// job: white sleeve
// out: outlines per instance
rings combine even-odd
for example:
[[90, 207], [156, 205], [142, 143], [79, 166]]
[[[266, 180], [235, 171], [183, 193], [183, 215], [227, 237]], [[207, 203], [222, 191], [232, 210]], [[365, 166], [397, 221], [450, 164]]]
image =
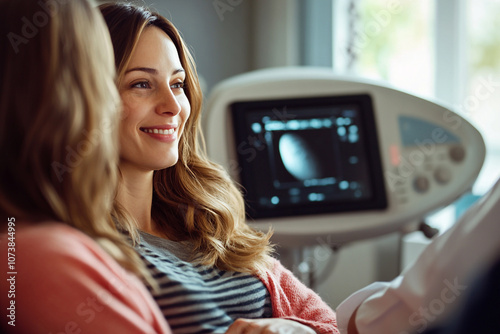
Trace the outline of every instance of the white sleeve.
[[483, 270], [500, 256], [500, 242], [499, 244], [500, 226], [498, 220], [500, 216], [500, 184], [498, 181], [490, 192], [475, 205], [449, 230], [432, 241], [413, 264], [408, 267], [399, 277], [388, 283], [375, 285], [376, 289], [369, 289], [370, 286], [353, 294], [338, 307], [337, 314], [341, 333], [347, 333], [346, 327], [350, 317], [357, 307], [356, 326], [360, 334], [386, 334], [390, 333], [401, 334], [420, 332], [444, 319], [448, 313], [457, 307], [471, 281]]
[[337, 322], [340, 333], [347, 333], [347, 329], [349, 321], [352, 315], [359, 306], [368, 298], [376, 293], [381, 291], [385, 289], [390, 283], [384, 282], [374, 282], [366, 287], [357, 291], [352, 294], [339, 305], [336, 310], [337, 316]]

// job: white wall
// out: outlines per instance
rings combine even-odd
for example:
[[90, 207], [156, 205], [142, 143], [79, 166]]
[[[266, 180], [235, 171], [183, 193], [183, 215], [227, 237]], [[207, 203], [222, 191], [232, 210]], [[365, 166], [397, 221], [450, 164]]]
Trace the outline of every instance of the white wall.
[[[182, 35], [194, 55], [199, 73], [205, 83], [205, 93], [216, 83], [226, 78], [251, 70], [252, 56], [251, 30], [251, 14], [252, 10], [251, 1], [245, 0], [222, 0], [218, 2], [210, 0], [144, 0], [144, 3], [152, 9], [157, 11], [173, 22]], [[214, 3], [225, 4], [226, 7], [215, 6]]]

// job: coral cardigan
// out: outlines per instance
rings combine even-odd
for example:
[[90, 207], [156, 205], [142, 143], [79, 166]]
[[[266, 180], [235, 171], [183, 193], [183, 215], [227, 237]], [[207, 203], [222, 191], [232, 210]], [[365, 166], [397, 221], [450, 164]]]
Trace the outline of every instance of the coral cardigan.
[[0, 333], [42, 333], [46, 334], [75, 333], [165, 334], [171, 332], [163, 316], [147, 290], [138, 278], [127, 272], [96, 244], [90, 237], [75, 229], [60, 223], [46, 223], [26, 226], [15, 222], [15, 234], [10, 235], [4, 231], [0, 235], [0, 307]]
[[326, 334], [336, 334], [340, 333], [337, 328], [336, 316], [333, 310], [313, 291], [304, 285], [288, 270], [278, 261], [276, 259], [272, 271], [268, 271], [259, 277], [265, 285], [270, 293], [273, 310], [273, 317], [294, 320], [314, 329], [317, 333]]

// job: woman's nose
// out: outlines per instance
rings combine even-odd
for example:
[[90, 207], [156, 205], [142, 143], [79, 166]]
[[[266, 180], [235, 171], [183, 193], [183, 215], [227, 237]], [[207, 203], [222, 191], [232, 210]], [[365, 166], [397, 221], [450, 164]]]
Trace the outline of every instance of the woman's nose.
[[175, 116], [181, 112], [181, 106], [176, 96], [170, 87], [168, 86], [164, 88], [166, 89], [162, 89], [158, 98], [158, 103], [156, 107], [156, 112], [161, 115], [168, 114]]

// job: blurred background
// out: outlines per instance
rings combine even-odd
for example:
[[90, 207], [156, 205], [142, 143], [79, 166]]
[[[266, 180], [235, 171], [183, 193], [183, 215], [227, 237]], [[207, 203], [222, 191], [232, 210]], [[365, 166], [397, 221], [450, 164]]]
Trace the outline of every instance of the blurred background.
[[[146, 0], [137, 3], [158, 11], [172, 21], [180, 31], [195, 57], [205, 96], [209, 95], [213, 87], [222, 80], [248, 71], [271, 67], [296, 66], [316, 66], [332, 68], [338, 73], [358, 76], [383, 81], [399, 89], [447, 104], [477, 127], [482, 134], [487, 146], [487, 155], [484, 167], [472, 191], [472, 199], [485, 193], [500, 176], [500, 111], [500, 1], [493, 0], [214, 0]], [[391, 280], [413, 258], [427, 241], [419, 235], [402, 236], [395, 234], [345, 245], [333, 255], [327, 239], [319, 241], [319, 246], [309, 251], [304, 263], [313, 263], [322, 278], [315, 287], [318, 293], [334, 308], [352, 292], [376, 280]], [[464, 207], [454, 204], [433, 215], [429, 222], [442, 230], [450, 226]], [[291, 268], [300, 276], [301, 268]]]

